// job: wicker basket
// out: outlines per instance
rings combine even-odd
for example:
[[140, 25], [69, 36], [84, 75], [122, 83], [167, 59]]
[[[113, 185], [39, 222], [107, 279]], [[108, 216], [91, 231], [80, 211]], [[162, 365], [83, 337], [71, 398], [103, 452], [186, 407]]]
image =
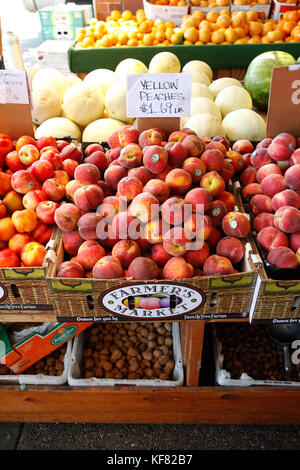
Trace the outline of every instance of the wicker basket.
[[[205, 276], [169, 281], [160, 280], [146, 281], [139, 281], [128, 278], [122, 278], [105, 280], [88, 278], [76, 279], [56, 277], [60, 265], [64, 260], [64, 250], [61, 236], [58, 242], [56, 253], [56, 261], [49, 269], [48, 281], [51, 300], [58, 319], [64, 321], [74, 319], [79, 322], [83, 319], [88, 321], [123, 320], [151, 320], [159, 321], [185, 319], [236, 318], [247, 317], [250, 310], [258, 269], [253, 258], [253, 250], [250, 240], [246, 244], [246, 252], [243, 265], [240, 273], [221, 276]], [[167, 308], [156, 311], [140, 311], [143, 309], [125, 308], [123, 303], [113, 301], [117, 297], [128, 298], [128, 302], [138, 293], [144, 295], [151, 293], [182, 296], [190, 299], [190, 302], [177, 305], [174, 309]]]
[[16, 316], [24, 315], [24, 320], [29, 321], [38, 315], [42, 322], [44, 314], [49, 320], [49, 316], [53, 316], [53, 321], [57, 321], [56, 320], [51, 294], [48, 287], [47, 276], [48, 271], [51, 265], [55, 263], [55, 251], [60, 235], [58, 229], [54, 228], [51, 238], [46, 247], [46, 255], [42, 266], [38, 267], [0, 268], [0, 321], [14, 321]]
[[[254, 291], [253, 302], [250, 313], [250, 322], [261, 321], [272, 321], [278, 319], [289, 321], [293, 319], [300, 319], [300, 271], [298, 267], [298, 276], [294, 278], [293, 276], [289, 275], [288, 270], [281, 270], [273, 268], [269, 269], [261, 251], [255, 241], [254, 236], [252, 245], [253, 251], [257, 258], [261, 260], [260, 265], [258, 262], [258, 272], [257, 283]], [[241, 201], [241, 196], [239, 196], [241, 190], [240, 183], [235, 183], [234, 188], [235, 196]], [[243, 207], [243, 211], [250, 213], [249, 205], [244, 202]]]

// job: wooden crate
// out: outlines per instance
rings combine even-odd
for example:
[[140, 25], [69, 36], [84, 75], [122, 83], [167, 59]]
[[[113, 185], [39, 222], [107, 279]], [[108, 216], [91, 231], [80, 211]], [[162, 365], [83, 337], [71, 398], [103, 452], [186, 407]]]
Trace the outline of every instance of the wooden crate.
[[23, 321], [29, 321], [39, 319], [38, 321], [43, 321], [52, 317], [55, 322], [55, 316], [53, 304], [49, 291], [46, 276], [51, 265], [54, 264], [55, 250], [58, 241], [59, 231], [54, 229], [51, 238], [46, 247], [46, 255], [42, 266], [36, 267], [1, 268], [0, 271], [0, 321], [15, 321], [21, 317]]
[[[187, 319], [196, 320], [218, 318], [246, 318], [250, 310], [252, 298], [257, 276], [257, 269], [252, 259], [252, 247], [250, 242], [246, 244], [246, 252], [244, 264], [240, 273], [221, 276], [203, 276], [171, 281], [167, 280], [139, 281], [128, 278], [122, 278], [105, 280], [88, 278], [81, 279], [61, 278], [56, 277], [60, 265], [64, 260], [64, 250], [61, 236], [56, 251], [56, 261], [49, 270], [48, 282], [51, 300], [58, 319], [63, 320], [72, 318], [76, 321], [103, 321], [132, 320], [159, 321]], [[184, 301], [174, 309], [164, 308], [146, 313], [141, 309], [127, 308], [121, 300], [139, 295], [145, 295], [150, 293], [172, 295], [187, 297], [189, 301]]]
[[[288, 273], [283, 274], [283, 279], [276, 279], [271, 277], [264, 263], [264, 261], [253, 234], [252, 239], [253, 253], [256, 255], [258, 272], [257, 283], [255, 287], [253, 302], [249, 317], [251, 322], [263, 322], [276, 320], [289, 322], [290, 320], [300, 321], [300, 271], [298, 279], [288, 278]], [[233, 185], [235, 196], [243, 206], [243, 210], [250, 215], [250, 209], [248, 203], [242, 201], [240, 194], [241, 187], [238, 181]]]

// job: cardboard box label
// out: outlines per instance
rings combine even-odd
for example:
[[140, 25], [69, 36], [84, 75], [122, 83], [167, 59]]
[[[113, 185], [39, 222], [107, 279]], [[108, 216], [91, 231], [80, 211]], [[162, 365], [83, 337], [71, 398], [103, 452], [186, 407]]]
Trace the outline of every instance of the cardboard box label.
[[112, 314], [133, 319], [146, 319], [153, 320], [157, 319], [162, 320], [189, 314], [200, 308], [206, 302], [206, 296], [200, 289], [184, 284], [169, 282], [158, 282], [156, 283], [131, 284], [116, 288], [112, 288], [104, 292], [100, 295], [98, 300], [100, 307]]
[[300, 64], [278, 67], [273, 68], [270, 89], [269, 102], [267, 120], [267, 127], [266, 136], [273, 138], [282, 131], [282, 129], [298, 137], [299, 133], [300, 99]]
[[192, 84], [192, 75], [187, 73], [173, 73], [153, 74], [150, 73], [146, 74], [131, 74], [127, 75], [127, 116], [139, 118], [148, 117], [182, 117], [190, 115], [191, 90]]

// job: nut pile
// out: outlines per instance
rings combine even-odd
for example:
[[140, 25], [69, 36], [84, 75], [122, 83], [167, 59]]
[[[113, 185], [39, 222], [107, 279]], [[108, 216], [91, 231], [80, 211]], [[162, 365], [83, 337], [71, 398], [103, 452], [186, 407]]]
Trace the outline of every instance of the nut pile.
[[300, 381], [300, 367], [292, 364], [292, 368], [291, 372], [286, 372], [284, 368], [282, 348], [271, 339], [263, 326], [259, 325], [252, 325], [241, 323], [217, 324], [217, 336], [222, 345], [222, 353], [224, 357], [222, 368], [229, 372], [232, 379], [239, 379], [242, 373], [246, 373], [255, 380], [290, 381]]
[[59, 348], [58, 348], [51, 353], [34, 364], [29, 368], [24, 371], [24, 374], [36, 375], [40, 374], [48, 376], [59, 376], [63, 374], [64, 368], [64, 360], [67, 349], [67, 343], [65, 343]]
[[131, 323], [120, 323], [116, 325], [108, 324], [95, 324], [85, 331], [85, 335], [84, 344], [82, 352], [82, 366], [81, 364], [82, 377], [87, 378], [95, 377], [100, 378], [127, 379], [151, 379], [172, 380], [172, 376], [175, 364], [173, 356], [173, 347], [172, 324], [159, 322], [149, 323], [142, 323], [135, 322]]
[[[35, 375], [41, 374], [47, 376], [59, 376], [63, 374], [64, 368], [64, 360], [67, 349], [67, 342], [59, 348], [53, 351], [48, 355], [38, 361], [29, 368], [23, 371], [22, 374], [26, 374]], [[0, 375], [15, 375], [13, 371], [6, 366], [0, 363]]]

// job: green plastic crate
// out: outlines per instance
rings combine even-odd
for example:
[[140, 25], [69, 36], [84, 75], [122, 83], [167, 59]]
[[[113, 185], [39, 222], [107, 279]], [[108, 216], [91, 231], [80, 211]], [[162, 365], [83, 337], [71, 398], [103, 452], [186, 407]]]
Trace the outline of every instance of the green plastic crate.
[[272, 50], [280, 50], [291, 53], [296, 59], [300, 56], [300, 43], [275, 43], [271, 44], [250, 44], [218, 45], [188, 45], [166, 46], [123, 47], [93, 48], [81, 50], [71, 47], [68, 52], [68, 58], [70, 71], [74, 73], [87, 73], [98, 68], [105, 68], [114, 70], [120, 61], [129, 58], [135, 58], [143, 61], [147, 67], [150, 61], [154, 55], [160, 52], [167, 51], [175, 53], [179, 59], [182, 66], [186, 63], [192, 60], [201, 60], [206, 62], [214, 69], [222, 69], [247, 68], [252, 59], [264, 52]]

